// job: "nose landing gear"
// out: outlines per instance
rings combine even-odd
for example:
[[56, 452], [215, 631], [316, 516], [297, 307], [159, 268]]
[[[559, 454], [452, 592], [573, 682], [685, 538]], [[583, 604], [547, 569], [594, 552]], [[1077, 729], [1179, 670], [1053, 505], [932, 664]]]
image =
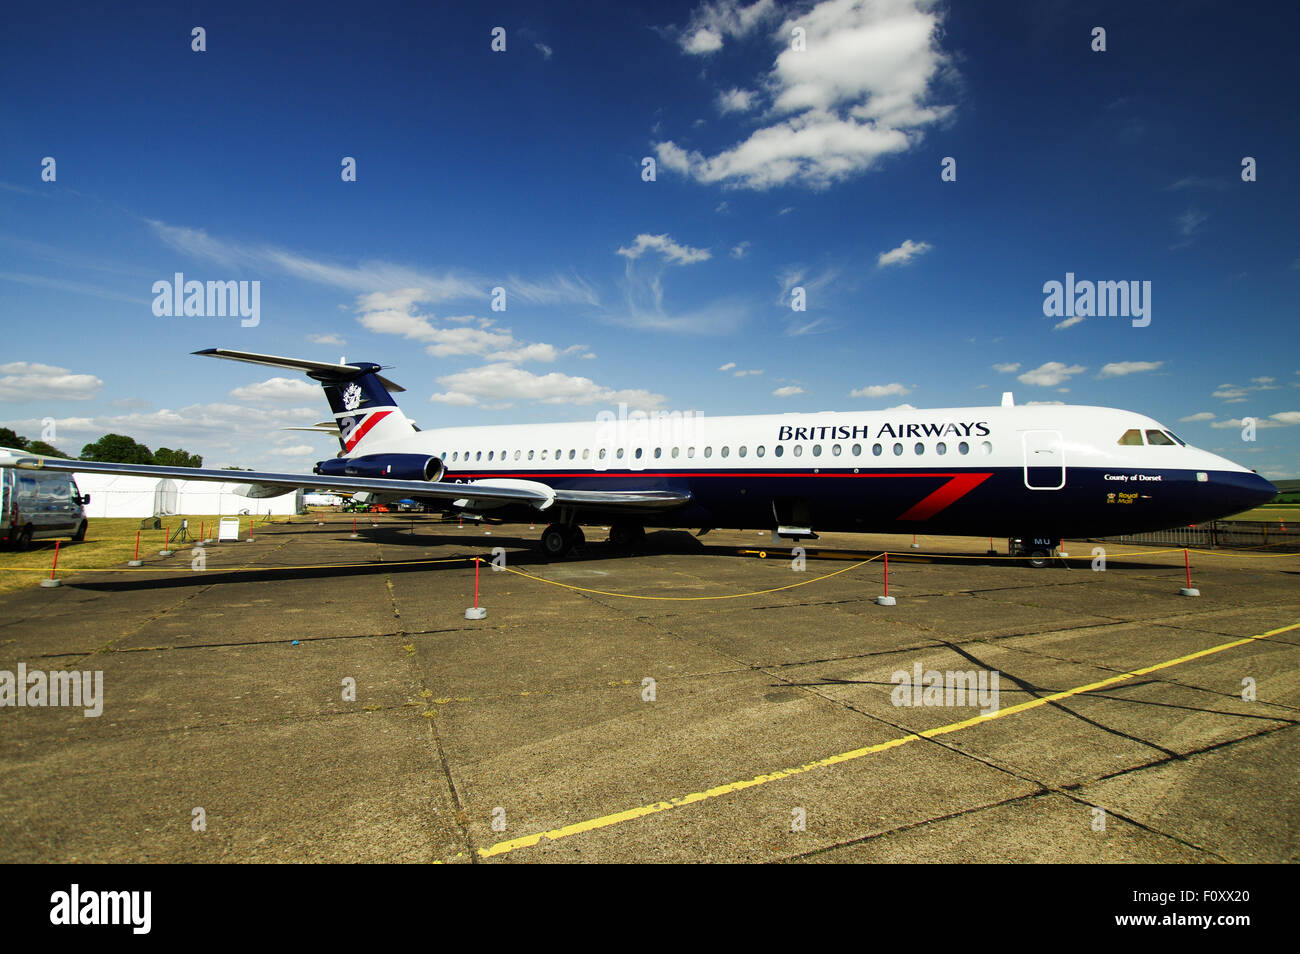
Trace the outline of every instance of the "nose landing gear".
[[1057, 552], [1058, 539], [1054, 537], [1034, 536], [1035, 537], [1009, 538], [1008, 543], [1008, 553], [1014, 557], [1028, 557], [1028, 564], [1035, 568], [1047, 567]]

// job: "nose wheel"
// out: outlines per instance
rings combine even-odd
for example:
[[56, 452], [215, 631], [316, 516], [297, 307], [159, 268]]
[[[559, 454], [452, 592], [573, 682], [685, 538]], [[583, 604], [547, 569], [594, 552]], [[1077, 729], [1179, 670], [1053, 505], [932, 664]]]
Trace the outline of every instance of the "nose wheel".
[[585, 536], [581, 528], [576, 525], [562, 524], [551, 524], [543, 532], [540, 543], [543, 553], [549, 558], [562, 558], [576, 548], [583, 546], [585, 542]]

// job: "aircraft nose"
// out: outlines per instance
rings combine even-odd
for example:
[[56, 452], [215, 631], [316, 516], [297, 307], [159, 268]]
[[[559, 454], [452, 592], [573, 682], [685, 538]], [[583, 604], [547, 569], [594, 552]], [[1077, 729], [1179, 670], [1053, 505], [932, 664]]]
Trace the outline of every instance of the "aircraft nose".
[[1276, 486], [1266, 479], [1253, 472], [1244, 472], [1225, 475], [1228, 486], [1224, 488], [1228, 493], [1235, 508], [1233, 512], [1238, 513], [1258, 507], [1271, 502], [1278, 493]]

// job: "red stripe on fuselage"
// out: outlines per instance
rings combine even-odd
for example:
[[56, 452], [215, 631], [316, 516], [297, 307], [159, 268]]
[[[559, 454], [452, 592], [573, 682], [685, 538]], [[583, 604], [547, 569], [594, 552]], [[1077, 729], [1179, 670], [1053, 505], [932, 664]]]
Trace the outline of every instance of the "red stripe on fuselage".
[[345, 444], [345, 451], [350, 453], [363, 438], [379, 421], [390, 413], [390, 411], [376, 411], [371, 414], [353, 433]]
[[898, 519], [906, 521], [922, 521], [930, 519], [934, 515], [952, 504], [989, 478], [992, 473], [967, 473], [956, 475], [902, 514]]

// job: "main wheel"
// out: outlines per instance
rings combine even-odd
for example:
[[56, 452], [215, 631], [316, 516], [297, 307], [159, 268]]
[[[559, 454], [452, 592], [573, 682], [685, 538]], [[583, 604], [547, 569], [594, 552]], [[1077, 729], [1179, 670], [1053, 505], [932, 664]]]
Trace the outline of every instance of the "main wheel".
[[79, 525], [71, 540], [75, 542], [84, 542], [87, 529], [87, 521], [83, 520]]
[[560, 558], [567, 554], [573, 544], [573, 534], [568, 526], [561, 524], [551, 524], [543, 532], [540, 542], [543, 553], [549, 558]]
[[1029, 554], [1029, 565], [1035, 568], [1042, 568], [1048, 566], [1051, 556], [1047, 550], [1041, 549], [1034, 549]]
[[640, 525], [622, 522], [611, 523], [609, 538], [609, 542], [618, 549], [633, 549], [638, 548], [644, 544], [645, 536], [644, 528]]
[[26, 551], [30, 549], [32, 541], [32, 528], [28, 526], [22, 529], [15, 538], [15, 548], [20, 551]]

